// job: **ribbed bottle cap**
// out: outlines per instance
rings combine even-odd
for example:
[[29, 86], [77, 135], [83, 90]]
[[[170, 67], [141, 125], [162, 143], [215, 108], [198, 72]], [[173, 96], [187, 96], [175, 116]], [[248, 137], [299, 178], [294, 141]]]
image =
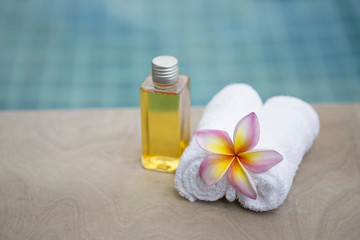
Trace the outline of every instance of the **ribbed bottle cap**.
[[159, 57], [155, 57], [152, 61], [152, 77], [154, 82], [161, 85], [170, 85], [176, 83], [178, 79], [178, 61], [175, 57], [169, 56], [157, 56]]

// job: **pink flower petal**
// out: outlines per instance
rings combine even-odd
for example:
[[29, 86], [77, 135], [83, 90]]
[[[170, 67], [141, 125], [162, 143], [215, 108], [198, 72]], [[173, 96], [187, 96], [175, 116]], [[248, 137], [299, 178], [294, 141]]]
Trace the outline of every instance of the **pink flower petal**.
[[246, 196], [250, 198], [255, 199], [257, 198], [257, 193], [255, 184], [252, 179], [250, 175], [245, 168], [241, 165], [240, 161], [236, 158], [232, 163], [229, 168], [227, 174], [229, 183], [238, 191]]
[[256, 114], [252, 112], [240, 120], [237, 124], [235, 128], [233, 139], [234, 139], [235, 153], [237, 154], [250, 150], [255, 147], [259, 140], [260, 134], [260, 129], [258, 120]]
[[239, 155], [239, 159], [245, 168], [254, 173], [262, 173], [267, 171], [274, 166], [283, 160], [283, 158], [281, 154], [273, 150], [252, 150], [254, 151], [249, 151], [241, 154]]
[[195, 138], [200, 147], [209, 152], [217, 154], [234, 155], [234, 150], [233, 144], [230, 138], [230, 137], [226, 131], [207, 129], [205, 130], [199, 130], [195, 132]]
[[207, 186], [212, 185], [216, 183], [226, 172], [234, 158], [234, 156], [224, 155], [212, 154], [208, 156], [207, 156], [201, 164], [199, 170], [200, 177]]

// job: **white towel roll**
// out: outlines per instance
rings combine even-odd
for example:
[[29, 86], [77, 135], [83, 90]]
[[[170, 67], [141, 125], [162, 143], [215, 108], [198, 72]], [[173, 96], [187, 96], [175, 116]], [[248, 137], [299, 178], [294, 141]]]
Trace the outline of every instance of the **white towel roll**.
[[199, 200], [214, 201], [226, 196], [229, 201], [233, 201], [237, 198], [244, 207], [256, 211], [268, 211], [276, 208], [283, 203], [291, 187], [293, 179], [304, 155], [310, 148], [319, 131], [319, 120], [317, 114], [310, 105], [296, 98], [290, 97], [274, 97], [270, 99], [262, 107], [262, 102], [258, 94], [250, 86], [243, 84], [233, 84], [226, 87], [213, 97], [205, 109], [197, 129], [213, 129], [226, 130], [232, 137], [236, 123], [250, 112], [255, 112], [258, 116], [260, 127], [260, 140], [255, 148], [266, 148], [275, 150], [283, 155], [283, 161], [264, 173], [260, 174], [251, 174], [257, 187], [258, 195], [256, 200], [251, 199], [237, 192], [228, 182], [225, 176], [216, 185], [206, 186], [201, 180], [199, 174], [199, 166], [203, 160], [209, 153], [200, 148], [194, 138], [192, 140], [181, 158], [175, 177], [175, 186], [181, 195], [191, 201]]
[[[215, 95], [208, 104], [204, 110], [203, 116], [198, 125], [197, 129], [218, 129], [225, 130], [229, 132], [233, 131], [236, 124], [239, 120], [250, 112], [259, 110], [262, 106], [262, 101], [257, 92], [251, 86], [244, 84], [231, 84]], [[208, 153], [207, 153], [201, 149], [193, 138], [184, 152], [182, 156], [176, 172], [175, 185], [180, 194], [191, 201], [200, 200], [214, 201], [223, 197], [229, 188], [228, 200], [232, 201], [235, 200], [235, 189], [232, 188], [225, 178], [222, 179], [214, 185], [210, 186], [206, 186], [199, 177], [199, 167], [202, 161]]]

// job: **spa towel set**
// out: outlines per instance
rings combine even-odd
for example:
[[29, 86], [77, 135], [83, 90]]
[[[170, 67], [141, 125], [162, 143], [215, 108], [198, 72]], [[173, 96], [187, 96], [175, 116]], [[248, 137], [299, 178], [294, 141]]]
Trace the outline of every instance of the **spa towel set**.
[[225, 130], [231, 138], [238, 121], [253, 112], [257, 117], [260, 130], [259, 140], [254, 149], [270, 149], [282, 155], [282, 161], [276, 164], [265, 172], [255, 174], [249, 171], [250, 176], [257, 190], [256, 200], [236, 190], [230, 183], [225, 173], [215, 184], [209, 186], [205, 184], [199, 173], [200, 164], [211, 154], [201, 147], [194, 137], [182, 155], [175, 176], [175, 186], [181, 195], [192, 202], [198, 200], [215, 201], [224, 197], [231, 202], [237, 199], [243, 207], [255, 211], [266, 211], [275, 209], [283, 203], [292, 185], [293, 180], [303, 157], [312, 145], [319, 132], [319, 119], [313, 108], [305, 102], [294, 97], [280, 96], [270, 98], [264, 104], [256, 91], [247, 84], [233, 84], [226, 87], [216, 94], [208, 104], [198, 125], [197, 130], [210, 129]]

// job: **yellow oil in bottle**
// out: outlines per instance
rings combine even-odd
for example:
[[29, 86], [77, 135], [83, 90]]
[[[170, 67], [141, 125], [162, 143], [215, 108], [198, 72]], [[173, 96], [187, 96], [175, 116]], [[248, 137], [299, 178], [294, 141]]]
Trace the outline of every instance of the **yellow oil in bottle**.
[[141, 86], [140, 93], [141, 117], [142, 141], [142, 165], [147, 169], [168, 172], [175, 172], [182, 154], [189, 142], [190, 136], [190, 80], [188, 76], [180, 73], [177, 84], [172, 87], [164, 89], [155, 87], [150, 74]]

